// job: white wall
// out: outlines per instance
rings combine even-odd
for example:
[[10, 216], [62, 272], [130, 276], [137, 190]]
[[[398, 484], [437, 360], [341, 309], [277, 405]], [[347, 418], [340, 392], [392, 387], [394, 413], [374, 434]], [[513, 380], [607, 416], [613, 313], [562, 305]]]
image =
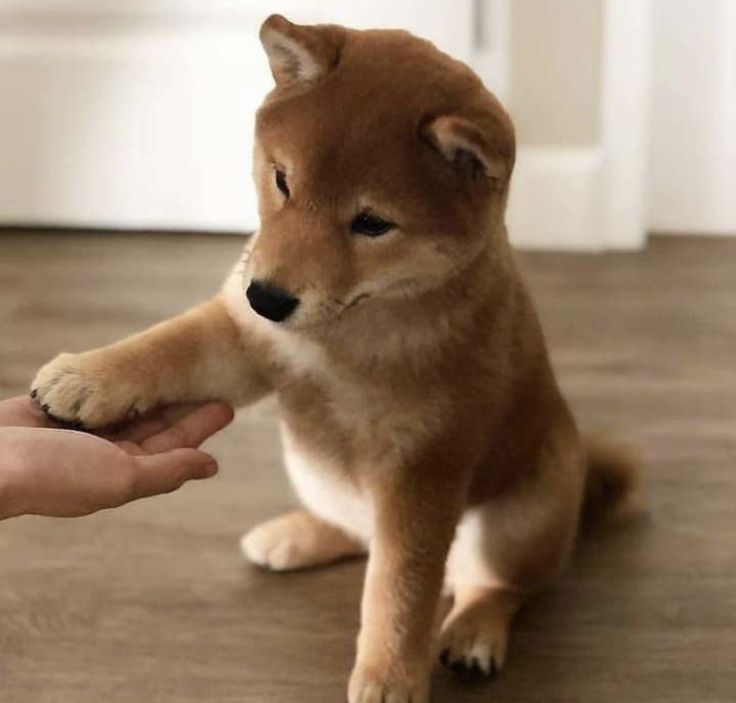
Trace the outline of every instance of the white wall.
[[510, 17], [510, 87], [508, 105], [514, 119], [519, 142], [525, 146], [567, 146], [596, 145], [599, 140], [604, 21], [604, 0], [512, 0]]
[[241, 229], [255, 226], [255, 199], [250, 176], [250, 141], [254, 112], [271, 83], [267, 65], [254, 34], [263, 15], [252, 3], [215, 0], [199, 3], [188, 0], [126, 0], [118, 3], [108, 0], [5, 0], [0, 7], [0, 84], [3, 96], [0, 117], [0, 219], [12, 223], [97, 226], [126, 228]]
[[[435, 41], [443, 49], [476, 65], [491, 88], [509, 103], [519, 126], [520, 146], [509, 217], [515, 243], [538, 248], [600, 249], [641, 246], [646, 229], [736, 233], [736, 204], [732, 187], [736, 164], [736, 0], [521, 0], [372, 0], [280, 0], [4, 0], [0, 5], [0, 222], [116, 227], [245, 230], [258, 226], [249, 166], [254, 112], [272, 81], [255, 34], [267, 13], [278, 10], [298, 21], [332, 21], [359, 26], [404, 26]], [[565, 77], [578, 60], [575, 90], [564, 90]], [[652, 38], [654, 53], [652, 100], [647, 76]], [[555, 34], [555, 41], [541, 42], [546, 30]], [[485, 22], [473, 29], [479, 7]], [[652, 141], [647, 147], [646, 126], [651, 126]], [[576, 22], [563, 21], [573, 11]]]
[[445, 0], [427, 5], [417, 0], [363, 0], [359, 2], [280, 0], [18, 0], [4, 0], [0, 5], [0, 155], [0, 222], [18, 224], [244, 231], [258, 227], [255, 198], [250, 171], [254, 113], [273, 82], [258, 38], [259, 25], [270, 12], [279, 11], [299, 22], [331, 21], [359, 26], [403, 26], [436, 41], [442, 48], [466, 60], [470, 58], [472, 28], [470, 0]]
[[715, 234], [736, 234], [736, 2], [732, 0], [654, 0], [654, 48], [648, 188], [649, 192], [648, 221], [650, 229], [656, 231]]

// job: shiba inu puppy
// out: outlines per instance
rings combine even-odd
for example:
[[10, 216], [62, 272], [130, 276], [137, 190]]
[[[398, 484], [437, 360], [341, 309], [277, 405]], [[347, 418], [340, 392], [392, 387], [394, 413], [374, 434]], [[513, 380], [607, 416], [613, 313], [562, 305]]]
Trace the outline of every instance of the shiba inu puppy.
[[[79, 354], [62, 354], [41, 369], [31, 388], [35, 398], [54, 417], [92, 429], [117, 422], [164, 403], [217, 399], [243, 405], [275, 392], [280, 400], [285, 464], [304, 508], [256, 527], [242, 539], [243, 552], [254, 563], [276, 570], [297, 569], [369, 552], [355, 665], [348, 686], [349, 703], [425, 703], [435, 654], [453, 668], [490, 676], [505, 663], [510, 622], [524, 600], [555, 577], [571, 552], [582, 516], [621, 499], [631, 483], [631, 466], [606, 448], [595, 450], [581, 441], [551, 369], [540, 325], [509, 246], [504, 217], [515, 152], [514, 131], [507, 113], [469, 68], [403, 31], [355, 31], [332, 25], [299, 26], [272, 15], [260, 32], [276, 84], [257, 114], [254, 170], [262, 225], [217, 296], [182, 315], [116, 344]], [[452, 609], [436, 634], [437, 606], [443, 583], [454, 599]]]

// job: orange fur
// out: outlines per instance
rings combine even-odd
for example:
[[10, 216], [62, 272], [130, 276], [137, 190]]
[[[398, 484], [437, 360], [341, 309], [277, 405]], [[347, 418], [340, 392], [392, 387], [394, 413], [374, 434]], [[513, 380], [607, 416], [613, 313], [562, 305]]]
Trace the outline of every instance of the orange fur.
[[[164, 402], [216, 398], [244, 403], [274, 391], [280, 397], [286, 466], [306, 509], [258, 527], [243, 540], [247, 557], [275, 569], [298, 568], [369, 550], [356, 662], [349, 684], [349, 703], [425, 703], [428, 696], [438, 598], [444, 581], [456, 599], [439, 635], [445, 663], [453, 667], [488, 675], [504, 663], [511, 619], [526, 597], [555, 577], [572, 551], [584, 499], [621, 499], [628, 486], [615, 458], [602, 462], [585, 451], [550, 367], [541, 328], [509, 247], [504, 216], [515, 151], [513, 127], [506, 112], [470, 69], [403, 31], [353, 31], [337, 26], [299, 27], [278, 16], [267, 19], [261, 34], [277, 84], [257, 116], [255, 162], [261, 226], [217, 298], [182, 316], [119, 343], [79, 355], [62, 355], [41, 370], [34, 384], [39, 401], [56, 417], [96, 427]], [[257, 315], [243, 294], [258, 287], [269, 304], [291, 308], [278, 322]], [[393, 225], [376, 237], [355, 232], [355, 217], [360, 214]]]

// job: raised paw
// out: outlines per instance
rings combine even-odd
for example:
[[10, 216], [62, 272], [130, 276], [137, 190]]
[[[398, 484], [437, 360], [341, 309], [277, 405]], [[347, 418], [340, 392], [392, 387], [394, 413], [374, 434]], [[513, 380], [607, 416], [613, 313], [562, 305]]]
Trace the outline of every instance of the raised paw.
[[63, 423], [91, 429], [102, 427], [133, 418], [149, 409], [153, 404], [140, 389], [139, 385], [126, 378], [97, 351], [81, 354], [61, 354], [41, 368], [31, 386], [31, 395], [43, 410], [53, 419]]
[[241, 539], [241, 549], [248, 560], [262, 567], [277, 571], [301, 569], [326, 563], [364, 552], [364, 546], [335, 527], [324, 522], [307, 511], [295, 511], [256, 526]]
[[350, 679], [348, 694], [348, 703], [427, 703], [429, 695], [429, 676], [424, 674], [420, 676], [411, 676], [406, 673], [400, 674], [388, 671], [381, 673], [356, 666]]

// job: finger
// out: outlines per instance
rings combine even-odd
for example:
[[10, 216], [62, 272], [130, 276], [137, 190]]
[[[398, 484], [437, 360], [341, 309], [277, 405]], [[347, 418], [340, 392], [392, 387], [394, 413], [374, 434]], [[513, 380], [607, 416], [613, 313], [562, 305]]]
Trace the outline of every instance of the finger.
[[0, 402], [0, 426], [59, 428], [62, 426], [57, 423], [53, 422], [39, 407], [37, 403], [27, 396], [18, 396]]
[[135, 473], [132, 494], [133, 499], [141, 498], [174, 491], [187, 481], [207, 478], [216, 474], [218, 469], [216, 460], [211, 456], [198, 450], [189, 448], [182, 448], [158, 454], [144, 455], [133, 457]]
[[114, 444], [128, 454], [134, 456], [147, 454], [148, 453], [144, 450], [137, 444], [133, 442], [125, 441], [115, 441]]
[[140, 443], [150, 437], [163, 431], [174, 424], [183, 417], [191, 413], [200, 406], [195, 404], [177, 404], [157, 409], [143, 417], [117, 428], [113, 431], [101, 434], [106, 438], [112, 441], [119, 442], [125, 441], [135, 443]]
[[[161, 433], [175, 425], [181, 420], [204, 406], [200, 404], [186, 403], [188, 404], [178, 404], [160, 407], [151, 414], [118, 428], [114, 432], [103, 434], [105, 438], [115, 442], [126, 441], [139, 444], [153, 436]], [[219, 403], [209, 403], [206, 405], [223, 405]]]
[[141, 442], [141, 447], [146, 451], [153, 454], [167, 451], [181, 447], [198, 447], [202, 442], [232, 421], [234, 414], [232, 408], [221, 403], [209, 403], [196, 409], [171, 426]]

